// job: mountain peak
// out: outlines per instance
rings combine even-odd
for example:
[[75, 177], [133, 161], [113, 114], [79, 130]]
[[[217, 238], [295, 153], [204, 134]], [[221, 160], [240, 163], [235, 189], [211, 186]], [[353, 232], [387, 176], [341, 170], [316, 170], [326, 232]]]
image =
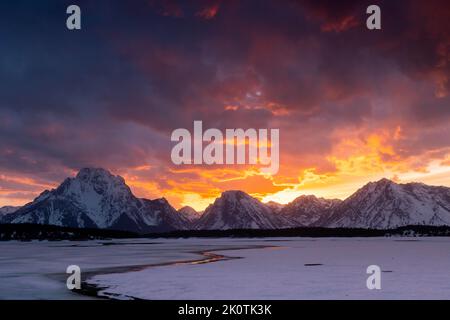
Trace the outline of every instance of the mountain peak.
[[243, 191], [239, 190], [228, 190], [223, 192], [222, 192], [221, 196], [238, 195], [247, 195], [248, 197], [248, 194]]
[[97, 194], [116, 193], [121, 193], [127, 196], [131, 196], [131, 191], [124, 179], [120, 176], [113, 175], [112, 173], [107, 170], [100, 168], [83, 168], [78, 173], [75, 178], [68, 178], [58, 189], [58, 191], [63, 193], [76, 191], [79, 190], [84, 190], [93, 189]]
[[373, 183], [377, 184], [396, 184], [395, 182], [391, 180], [386, 178], [383, 178], [379, 180]]
[[273, 229], [282, 227], [286, 221], [281, 217], [274, 215], [270, 207], [262, 203], [257, 199], [240, 190], [230, 190], [222, 193], [220, 198], [216, 199], [214, 203], [207, 208], [199, 220], [196, 225], [197, 229], [213, 230], [216, 229]]
[[200, 218], [201, 214], [198, 212], [193, 208], [189, 206], [184, 206], [178, 210], [179, 215], [180, 214], [192, 222], [195, 221]]
[[153, 201], [155, 201], [163, 205], [170, 205], [169, 201], [164, 197], [160, 197], [162, 198], [158, 198]]
[[189, 206], [185, 206], [181, 208], [177, 211], [181, 212], [184, 211], [182, 212], [198, 213], [195, 209]]
[[291, 202], [294, 203], [299, 202], [312, 201], [317, 201], [320, 199], [314, 195], [300, 195]]
[[224, 191], [218, 199], [228, 201], [238, 201], [244, 198], [249, 198], [253, 199], [253, 197], [243, 191], [239, 190], [227, 190], [229, 191]]
[[112, 173], [105, 169], [101, 168], [82, 168], [78, 173], [75, 178], [84, 181], [89, 181], [101, 179], [101, 180], [106, 181], [104, 180], [118, 179], [122, 181], [125, 183], [124, 179], [122, 177], [118, 176], [114, 176]]
[[331, 214], [331, 210], [338, 205], [342, 201], [335, 199], [329, 199], [319, 198], [313, 195], [301, 195], [295, 199], [291, 202], [284, 206], [280, 212], [281, 215], [291, 220], [295, 221], [297, 225], [304, 226], [311, 226], [321, 219]]
[[402, 186], [386, 178], [382, 178], [381, 180], [369, 182], [367, 183], [359, 189], [352, 195], [348, 198], [354, 197], [359, 194], [363, 193], [363, 194], [367, 193], [378, 192], [383, 192], [388, 188], [392, 190], [394, 190], [396, 186]]
[[265, 202], [266, 206], [267, 206], [271, 209], [273, 213], [277, 214], [283, 209], [285, 205], [274, 201], [270, 201], [266, 203]]

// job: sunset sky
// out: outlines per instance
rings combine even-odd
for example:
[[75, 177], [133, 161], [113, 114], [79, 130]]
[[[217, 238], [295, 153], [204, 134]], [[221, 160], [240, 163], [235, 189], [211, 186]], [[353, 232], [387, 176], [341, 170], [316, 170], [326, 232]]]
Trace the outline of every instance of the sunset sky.
[[[286, 203], [303, 194], [343, 199], [368, 182], [385, 177], [400, 182], [417, 181], [435, 185], [450, 185], [450, 2], [446, 0], [378, 1], [268, 1], [264, 0], [162, 1], [143, 0], [129, 1], [18, 1], [0, 1], [0, 205], [24, 205], [45, 189], [53, 188], [83, 167], [102, 167], [123, 176], [135, 195], [152, 199], [165, 196], [175, 208], [186, 204], [202, 210], [225, 190], [239, 189], [265, 201], [271, 200]], [[280, 171], [274, 176], [263, 176], [256, 166], [238, 165], [173, 165], [170, 158], [172, 131], [178, 128], [193, 129], [193, 120], [202, 120], [204, 128], [276, 128], [280, 130]], [[82, 9], [82, 31], [69, 31], [66, 27], [66, 6], [77, 3]], [[366, 7], [378, 3], [382, 13], [382, 30], [370, 31], [366, 28]]]

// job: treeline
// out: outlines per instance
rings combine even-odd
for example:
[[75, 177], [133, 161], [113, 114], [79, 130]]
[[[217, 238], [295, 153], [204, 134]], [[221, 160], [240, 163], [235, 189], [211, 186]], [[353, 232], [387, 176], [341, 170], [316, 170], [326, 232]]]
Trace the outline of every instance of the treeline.
[[192, 230], [174, 231], [163, 233], [156, 233], [141, 235], [131, 232], [117, 230], [101, 229], [87, 229], [63, 227], [49, 225], [31, 224], [0, 224], [0, 241], [13, 240], [27, 241], [32, 240], [47, 240], [51, 241], [62, 240], [89, 240], [112, 239], [137, 238], [188, 238], [192, 237], [205, 238], [220, 238], [224, 237], [237, 238], [291, 237], [378, 237], [401, 236], [415, 237], [428, 236], [450, 236], [450, 226], [407, 226], [386, 230], [355, 228], [320, 228], [310, 227], [283, 229], [267, 230], [256, 230], [252, 229], [238, 230]]
[[85, 240], [108, 239], [133, 238], [137, 237], [137, 234], [131, 232], [102, 229], [92, 229], [84, 228], [86, 229], [77, 228], [63, 227], [51, 225], [31, 224], [0, 224], [0, 241], [13, 240], [25, 241], [32, 240], [47, 240], [51, 241], [62, 240]]
[[383, 230], [377, 229], [351, 228], [333, 228], [311, 227], [305, 227], [285, 229], [263, 230], [248, 229], [242, 230], [198, 230], [176, 231], [161, 234], [152, 234], [146, 235], [146, 237], [181, 238], [198, 237], [202, 238], [215, 237], [237, 237], [235, 238], [258, 237], [374, 237], [397, 236], [450, 236], [450, 226], [407, 226], [394, 229]]

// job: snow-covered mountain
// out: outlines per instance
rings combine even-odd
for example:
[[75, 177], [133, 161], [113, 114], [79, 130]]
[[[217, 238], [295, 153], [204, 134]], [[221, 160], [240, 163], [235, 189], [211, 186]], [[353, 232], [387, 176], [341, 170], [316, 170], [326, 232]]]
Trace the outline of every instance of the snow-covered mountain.
[[193, 208], [189, 206], [184, 206], [178, 210], [178, 213], [191, 222], [191, 223], [196, 221], [200, 218], [202, 214], [199, 212], [198, 212]]
[[18, 210], [21, 207], [11, 206], [4, 206], [0, 208], [0, 216], [12, 213]]
[[271, 208], [274, 213], [278, 213], [282, 210], [285, 205], [272, 201], [270, 201], [265, 204], [270, 208]]
[[339, 204], [341, 203], [341, 200], [335, 199], [330, 199], [318, 198], [313, 195], [303, 195], [298, 197], [293, 201], [283, 207], [279, 212], [279, 214], [288, 219], [295, 222], [295, 225], [299, 227], [309, 226], [313, 226], [319, 219], [329, 215], [331, 211]]
[[139, 199], [134, 196], [122, 177], [113, 175], [104, 169], [84, 168], [73, 178], [68, 178], [57, 188], [50, 191], [45, 191], [32, 202], [26, 205], [15, 212], [4, 217], [2, 223], [32, 223], [85, 228], [102, 228], [132, 231], [142, 233], [156, 231], [162, 231], [187, 228], [188, 221], [183, 217], [164, 199], [153, 200]]
[[153, 200], [143, 199], [138, 199], [143, 202], [144, 207], [141, 211], [146, 221], [147, 225], [156, 227], [151, 227], [151, 231], [181, 230], [185, 230], [190, 228], [190, 221], [178, 213], [178, 211], [170, 205], [170, 203], [164, 198], [161, 198]]
[[243, 192], [234, 190], [223, 192], [220, 198], [216, 199], [214, 203], [207, 208], [202, 216], [195, 225], [196, 229], [209, 230], [215, 230], [219, 229], [223, 230], [232, 229], [270, 229], [285, 228], [291, 225], [289, 221], [278, 215], [274, 214], [271, 208], [258, 200]]
[[19, 209], [21, 207], [11, 206], [5, 206], [0, 208], [0, 223], [2, 223], [2, 221], [6, 219], [7, 215], [9, 215], [13, 213]]
[[265, 204], [241, 191], [226, 191], [201, 214], [188, 206], [177, 211], [164, 198], [153, 200], [136, 198], [120, 176], [115, 176], [103, 169], [86, 168], [81, 170], [74, 178], [68, 178], [56, 189], [45, 191], [32, 202], [20, 208], [10, 207], [0, 208], [0, 223], [32, 223], [84, 228], [100, 228], [132, 231], [141, 233], [191, 229], [204, 230], [223, 229], [273, 229], [306, 226], [386, 229], [409, 225], [450, 225], [450, 188], [431, 186], [419, 183], [398, 184], [386, 179], [369, 183], [345, 200], [329, 200], [312, 196], [301, 196], [286, 205], [271, 203]]
[[386, 229], [409, 225], [428, 225], [433, 226], [450, 225], [450, 188], [434, 186], [430, 186], [420, 183], [397, 184], [387, 179], [383, 179], [376, 182], [372, 182], [367, 184], [332, 210], [332, 214], [325, 219], [321, 219], [318, 223], [324, 226], [331, 227], [357, 227], [379, 229]]

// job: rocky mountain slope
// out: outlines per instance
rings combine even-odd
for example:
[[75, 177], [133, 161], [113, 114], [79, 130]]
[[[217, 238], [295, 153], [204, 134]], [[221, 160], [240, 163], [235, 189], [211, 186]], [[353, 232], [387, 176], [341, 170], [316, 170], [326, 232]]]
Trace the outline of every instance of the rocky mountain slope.
[[279, 212], [279, 214], [288, 219], [294, 222], [296, 226], [301, 227], [307, 226], [311, 226], [315, 225], [318, 220], [328, 215], [335, 207], [341, 203], [341, 200], [334, 199], [330, 199], [318, 198], [312, 195], [302, 195], [290, 203], [284, 206]]
[[103, 169], [86, 168], [81, 170], [75, 177], [66, 179], [57, 189], [45, 191], [32, 202], [20, 208], [10, 207], [0, 208], [0, 223], [28, 223], [80, 228], [94, 228], [129, 231], [143, 233], [193, 229], [198, 230], [265, 229], [279, 229], [297, 227], [329, 227], [389, 229], [410, 225], [450, 226], [450, 188], [431, 186], [419, 183], [398, 184], [386, 179], [367, 184], [345, 200], [331, 200], [309, 196], [301, 196], [286, 205], [275, 203], [264, 204], [257, 199], [241, 191], [225, 191], [202, 214], [187, 206], [176, 211], [165, 198], [153, 200], [135, 198], [123, 179]]
[[284, 228], [292, 226], [291, 222], [281, 216], [274, 213], [270, 207], [262, 203], [258, 200], [241, 191], [227, 191], [222, 193], [221, 197], [215, 200], [215, 202], [207, 208], [202, 216], [195, 225], [196, 229], [206, 230], [223, 229], [221, 230], [236, 229], [269, 229]]
[[192, 223], [196, 221], [201, 217], [202, 213], [196, 211], [196, 210], [189, 206], [184, 206], [178, 210], [179, 215], [180, 214], [190, 222]]
[[318, 225], [330, 227], [357, 227], [379, 229], [386, 229], [409, 225], [426, 225], [433, 226], [450, 225], [450, 188], [444, 187], [430, 186], [420, 183], [397, 184], [387, 179], [383, 179], [379, 181], [368, 183], [351, 196], [334, 208], [330, 216], [318, 221]]
[[2, 223], [31, 223], [83, 228], [97, 228], [123, 230], [143, 233], [157, 231], [164, 231], [178, 229], [186, 229], [190, 223], [174, 209], [165, 199], [151, 200], [136, 198], [132, 193], [122, 177], [113, 175], [104, 169], [84, 168], [73, 178], [68, 178], [58, 187], [50, 191], [45, 191], [33, 201], [3, 219]]

